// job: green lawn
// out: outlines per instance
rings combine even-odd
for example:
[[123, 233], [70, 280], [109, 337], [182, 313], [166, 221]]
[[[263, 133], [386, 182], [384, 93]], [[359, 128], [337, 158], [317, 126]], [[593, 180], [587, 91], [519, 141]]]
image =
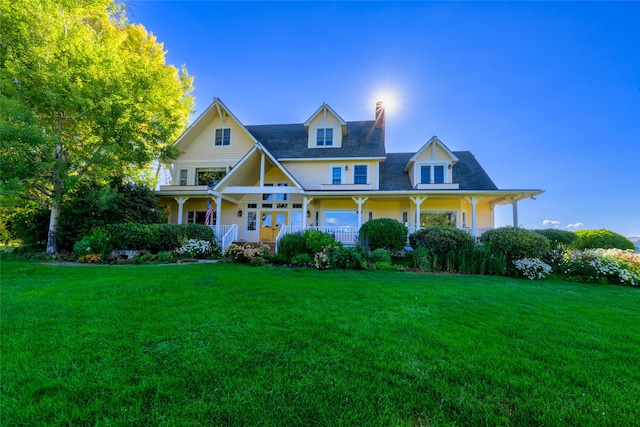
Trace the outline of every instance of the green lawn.
[[2, 260], [1, 307], [1, 425], [290, 425], [294, 426], [375, 425], [385, 426], [484, 425], [637, 425], [640, 417], [640, 289], [478, 276], [440, 275], [376, 271], [323, 271], [269, 267], [255, 268], [234, 264], [91, 266], [69, 266]]

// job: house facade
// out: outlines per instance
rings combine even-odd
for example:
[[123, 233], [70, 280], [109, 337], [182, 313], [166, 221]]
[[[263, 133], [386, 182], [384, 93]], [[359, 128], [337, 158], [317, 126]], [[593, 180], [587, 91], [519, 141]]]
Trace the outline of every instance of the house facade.
[[174, 144], [182, 154], [170, 164], [171, 184], [160, 187], [156, 194], [167, 207], [170, 223], [206, 223], [212, 226], [224, 247], [234, 241], [276, 242], [279, 236], [311, 227], [328, 232], [345, 244], [354, 243], [362, 223], [375, 218], [393, 218], [405, 224], [411, 232], [428, 225], [445, 224], [465, 230], [475, 237], [494, 226], [494, 206], [511, 203], [516, 226], [518, 201], [540, 194], [542, 190], [500, 190], [469, 151], [452, 151], [434, 135], [417, 152], [403, 153], [387, 152], [385, 141], [385, 115], [382, 103], [376, 104], [374, 120], [347, 122], [325, 102], [304, 123], [244, 126], [219, 99], [215, 100]]

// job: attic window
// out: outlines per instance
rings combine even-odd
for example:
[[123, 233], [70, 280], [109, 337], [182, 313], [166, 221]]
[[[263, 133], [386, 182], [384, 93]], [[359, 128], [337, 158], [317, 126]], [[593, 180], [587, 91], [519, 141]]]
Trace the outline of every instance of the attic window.
[[317, 129], [316, 146], [333, 146], [333, 128], [319, 128]]
[[229, 128], [220, 128], [215, 130], [215, 138], [214, 145], [217, 146], [229, 146], [230, 144], [230, 139], [231, 129]]

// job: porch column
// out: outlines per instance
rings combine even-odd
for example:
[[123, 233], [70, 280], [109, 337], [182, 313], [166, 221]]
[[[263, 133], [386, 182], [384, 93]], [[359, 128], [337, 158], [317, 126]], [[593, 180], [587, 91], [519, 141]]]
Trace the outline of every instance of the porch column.
[[507, 197], [506, 199], [509, 201], [512, 206], [513, 214], [513, 225], [514, 227], [518, 227], [518, 210], [517, 203], [519, 199], [518, 197]]
[[358, 228], [359, 230], [362, 225], [362, 206], [368, 199], [368, 197], [352, 197], [353, 200], [357, 203], [358, 207]]
[[178, 219], [177, 224], [182, 224], [183, 213], [183, 209], [184, 203], [190, 198], [186, 197], [174, 197], [174, 198], [178, 204]]
[[220, 225], [222, 210], [222, 196], [221, 198], [220, 196], [215, 198], [216, 208], [216, 221], [215, 234], [217, 238], [221, 238], [220, 231]]
[[420, 227], [420, 208], [421, 204], [427, 199], [426, 195], [421, 197], [410, 197], [410, 200], [413, 201], [416, 206], [415, 219], [415, 224], [416, 230], [421, 228]]
[[471, 204], [472, 208], [472, 225], [471, 234], [474, 239], [475, 239], [477, 235], [476, 224], [476, 207], [477, 203], [481, 200], [481, 197], [465, 197], [466, 200]]
[[306, 229], [307, 223], [307, 218], [306, 214], [308, 210], [308, 205], [313, 201], [313, 197], [303, 197], [303, 205], [302, 209], [303, 221], [303, 225]]

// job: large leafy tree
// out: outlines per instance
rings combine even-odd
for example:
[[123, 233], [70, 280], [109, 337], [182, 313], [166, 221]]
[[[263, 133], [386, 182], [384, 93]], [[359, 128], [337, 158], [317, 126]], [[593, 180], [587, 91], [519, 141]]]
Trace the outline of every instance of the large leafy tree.
[[165, 52], [161, 43], [141, 25], [133, 25], [127, 21], [124, 6], [111, 0], [23, 0], [0, 2], [0, 148], [2, 204], [17, 207], [26, 199], [51, 209], [47, 248], [49, 254], [57, 251], [55, 232], [61, 201], [84, 182], [108, 182], [113, 176], [136, 176], [143, 167], [161, 156], [186, 125], [193, 106], [192, 81], [184, 66], [180, 70], [165, 63]]

